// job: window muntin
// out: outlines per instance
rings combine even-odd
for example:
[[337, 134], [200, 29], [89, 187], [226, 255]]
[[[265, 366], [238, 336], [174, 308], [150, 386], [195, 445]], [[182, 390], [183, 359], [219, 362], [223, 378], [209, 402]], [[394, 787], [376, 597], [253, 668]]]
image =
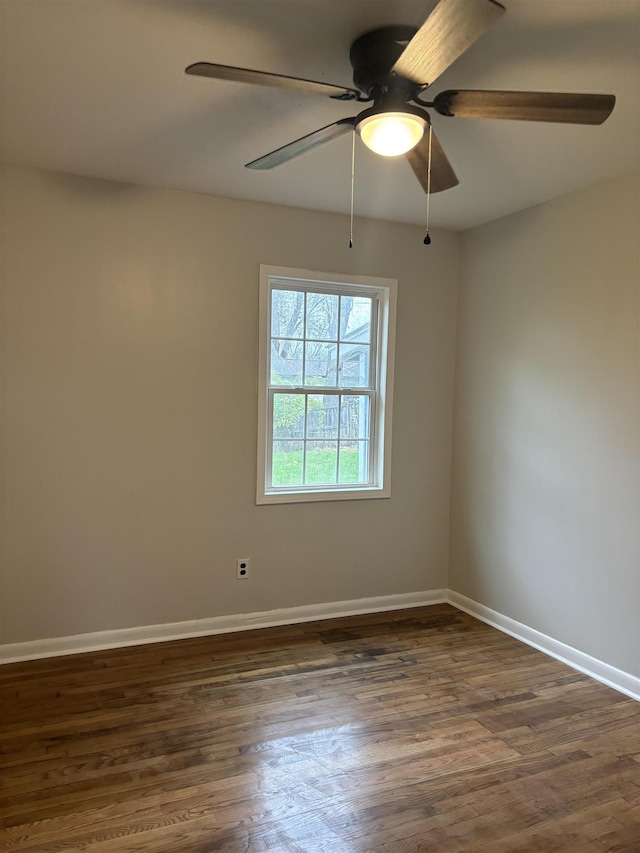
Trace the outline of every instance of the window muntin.
[[261, 267], [261, 359], [259, 391], [258, 503], [270, 502], [389, 496], [389, 465], [392, 347], [396, 281], [358, 277], [341, 281], [338, 277]]

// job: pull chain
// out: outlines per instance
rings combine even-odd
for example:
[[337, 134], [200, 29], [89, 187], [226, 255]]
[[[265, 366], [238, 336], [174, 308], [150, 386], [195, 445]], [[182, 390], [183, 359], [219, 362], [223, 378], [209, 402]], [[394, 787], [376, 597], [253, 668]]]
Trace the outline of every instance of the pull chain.
[[427, 184], [426, 216], [426, 234], [423, 241], [425, 245], [431, 245], [431, 238], [429, 234], [430, 197], [431, 193], [431, 176], [432, 154], [432, 127], [430, 123], [429, 126], [428, 155]]
[[353, 233], [354, 211], [354, 194], [355, 172], [355, 154], [356, 134], [354, 129], [352, 136], [352, 147], [351, 170], [351, 189], [350, 212], [350, 229], [349, 248], [352, 248], [353, 244]]

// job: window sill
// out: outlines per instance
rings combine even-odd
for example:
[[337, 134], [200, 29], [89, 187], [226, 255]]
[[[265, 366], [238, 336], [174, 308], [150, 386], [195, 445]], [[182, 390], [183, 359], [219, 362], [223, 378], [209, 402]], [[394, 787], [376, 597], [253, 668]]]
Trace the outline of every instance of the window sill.
[[287, 503], [299, 503], [372, 499], [387, 499], [391, 497], [389, 488], [370, 487], [361, 489], [341, 490], [298, 491], [272, 492], [257, 495], [256, 505], [282, 504]]

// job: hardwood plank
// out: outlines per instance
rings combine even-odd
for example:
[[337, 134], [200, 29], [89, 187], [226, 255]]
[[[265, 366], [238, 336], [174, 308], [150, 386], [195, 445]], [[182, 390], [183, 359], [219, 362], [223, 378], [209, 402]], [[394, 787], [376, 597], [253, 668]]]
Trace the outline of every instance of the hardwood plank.
[[92, 853], [226, 853], [276, 851], [354, 853], [409, 853], [420, 850], [450, 853], [640, 851], [640, 705], [446, 605], [426, 607], [36, 661], [0, 666], [0, 849], [32, 853], [91, 849]]

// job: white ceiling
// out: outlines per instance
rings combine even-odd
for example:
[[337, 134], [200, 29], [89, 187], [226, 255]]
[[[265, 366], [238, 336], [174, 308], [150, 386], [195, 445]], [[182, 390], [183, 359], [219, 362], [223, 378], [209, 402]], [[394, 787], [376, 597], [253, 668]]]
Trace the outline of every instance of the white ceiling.
[[[351, 86], [350, 43], [368, 29], [394, 23], [421, 24], [435, 3], [431, 0], [2, 0], [2, 156], [6, 161], [95, 177], [345, 213], [349, 210], [351, 142], [349, 134], [269, 172], [246, 170], [243, 164], [315, 129], [358, 111], [352, 104], [286, 91], [186, 76], [183, 69], [194, 61], [210, 61]], [[461, 230], [638, 167], [640, 160], [640, 3], [635, 0], [502, 0], [508, 13], [435, 83], [430, 93], [456, 87], [616, 93], [618, 101], [611, 117], [600, 127], [434, 117], [434, 129], [460, 178], [460, 186], [431, 198], [432, 224]], [[425, 197], [405, 160], [379, 158], [357, 143], [355, 214], [404, 222], [424, 223]]]

